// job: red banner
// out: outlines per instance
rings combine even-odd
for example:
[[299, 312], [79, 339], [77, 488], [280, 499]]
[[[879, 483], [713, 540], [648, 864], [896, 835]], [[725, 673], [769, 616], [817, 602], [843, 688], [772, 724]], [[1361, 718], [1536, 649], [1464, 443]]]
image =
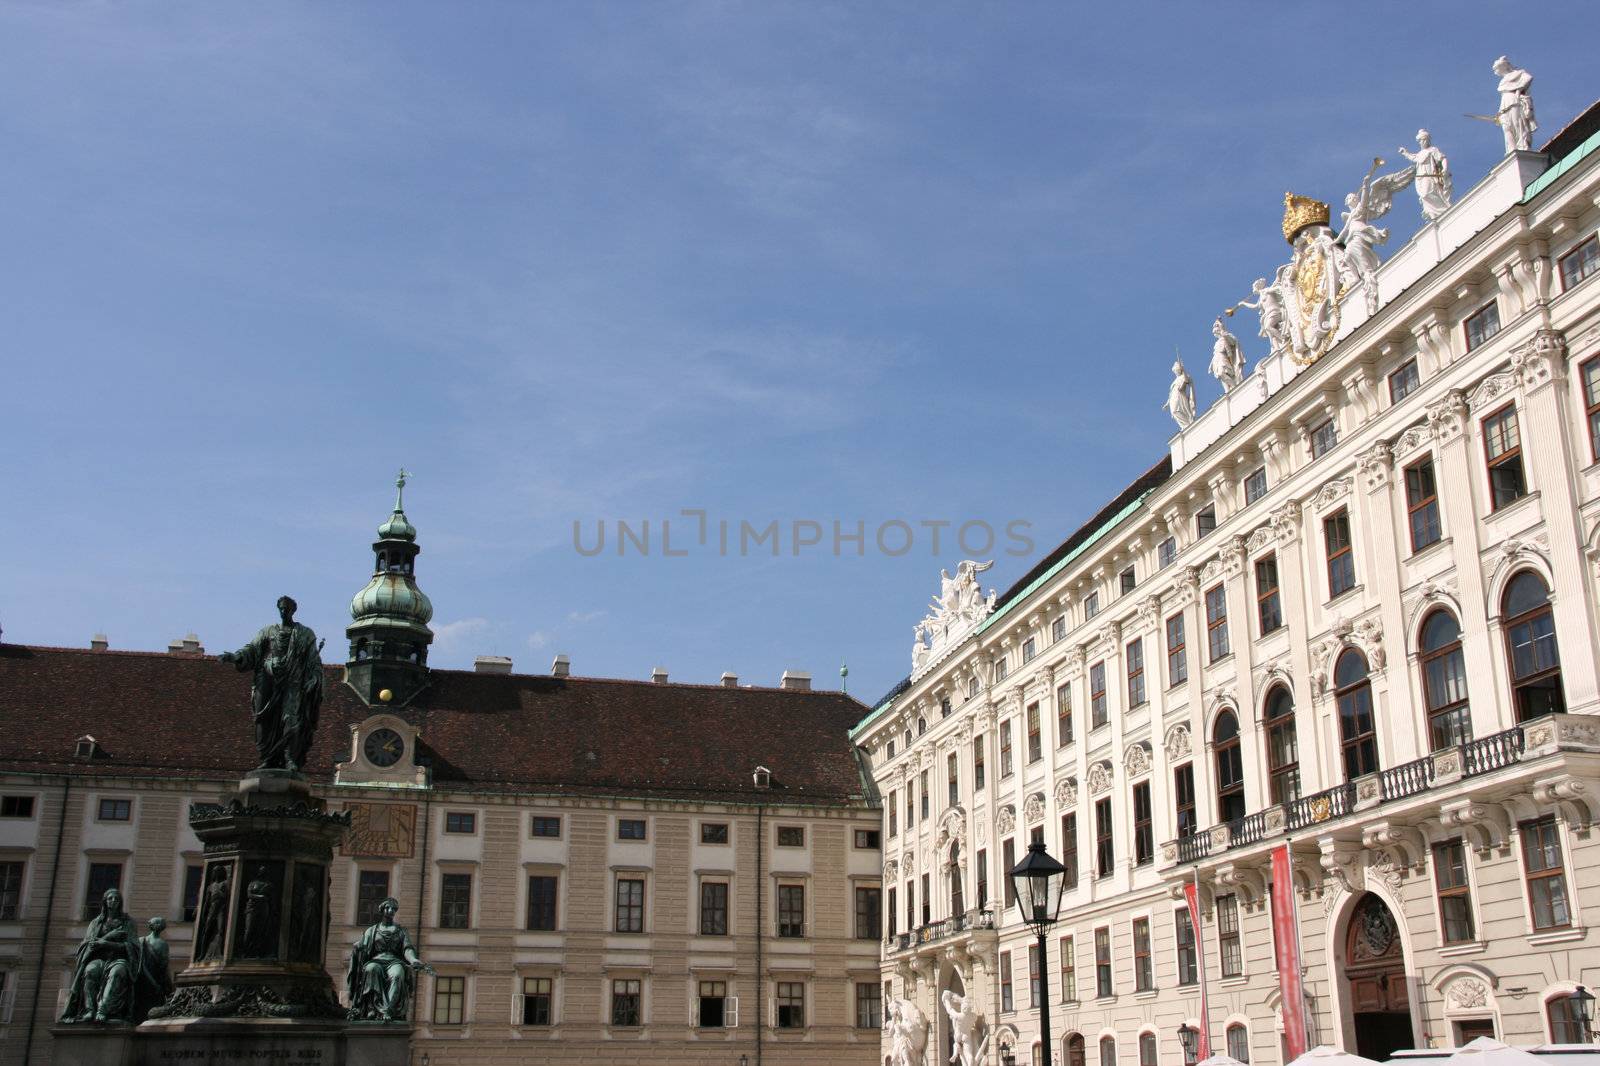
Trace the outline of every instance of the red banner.
[[1271, 904], [1276, 963], [1280, 981], [1281, 1007], [1288, 1061], [1292, 1061], [1307, 1051], [1307, 1031], [1298, 926], [1289, 846], [1285, 844], [1272, 851], [1272, 881]]
[[1209, 1018], [1206, 989], [1206, 977], [1207, 963], [1203, 940], [1202, 925], [1200, 919], [1197, 884], [1192, 880], [1184, 884], [1184, 892], [1195, 937], [1197, 966], [1200, 980], [1200, 1028], [1198, 1043], [1197, 1061], [1204, 1061], [1211, 1056], [1210, 1044]]

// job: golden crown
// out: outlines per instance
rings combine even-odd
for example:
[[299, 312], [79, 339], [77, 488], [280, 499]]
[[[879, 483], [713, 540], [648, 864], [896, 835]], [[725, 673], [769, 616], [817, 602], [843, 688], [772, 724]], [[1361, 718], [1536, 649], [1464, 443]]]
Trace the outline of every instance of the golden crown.
[[1297, 234], [1303, 229], [1309, 226], [1330, 224], [1330, 208], [1328, 204], [1314, 199], [1286, 192], [1284, 196], [1285, 210], [1282, 223], [1282, 229], [1285, 239], [1292, 245]]

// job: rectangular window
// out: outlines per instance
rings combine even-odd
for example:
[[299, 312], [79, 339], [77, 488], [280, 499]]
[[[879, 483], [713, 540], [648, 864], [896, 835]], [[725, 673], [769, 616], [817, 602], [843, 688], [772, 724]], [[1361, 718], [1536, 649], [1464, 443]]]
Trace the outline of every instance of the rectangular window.
[[892, 840], [898, 833], [898, 799], [894, 790], [887, 793], [885, 801], [885, 809], [888, 821], [887, 833]]
[[1163, 569], [1176, 560], [1177, 548], [1175, 537], [1169, 536], [1158, 544], [1158, 567]]
[[[203, 881], [203, 868], [199, 865], [186, 865], [185, 870], [182, 903], [182, 922], [192, 922], [196, 920]], [[3, 902], [0, 902], [0, 916], [3, 916], [4, 909]]]
[[1527, 491], [1525, 481], [1516, 408], [1511, 405], [1485, 419], [1483, 423], [1492, 508], [1496, 510], [1522, 497]]
[[1195, 985], [1198, 980], [1196, 944], [1194, 928], [1187, 908], [1174, 910], [1175, 938], [1178, 975], [1178, 985], [1183, 986]]
[[915, 907], [915, 880], [905, 882], [906, 908], [906, 922], [908, 931], [915, 930], [917, 926]]
[[930, 887], [930, 874], [924, 873], [921, 878], [921, 913], [922, 923], [925, 927], [931, 923], [932, 907], [932, 901]]
[[985, 737], [980, 735], [974, 739], [973, 746], [974, 772], [974, 789], [981, 792], [985, 785]]
[[1220, 584], [1205, 593], [1205, 603], [1209, 657], [1209, 661], [1214, 663], [1228, 656], [1231, 651], [1227, 622], [1227, 607], [1224, 587]]
[[1391, 404], [1396, 404], [1417, 389], [1420, 383], [1418, 368], [1414, 359], [1403, 364], [1388, 376], [1388, 381]]
[[860, 1029], [881, 1029], [882, 1009], [881, 988], [875, 981], [857, 982], [855, 988], [856, 1010], [856, 1027]]
[[642, 983], [640, 979], [613, 979], [612, 984], [611, 1007], [611, 1025], [619, 1027], [639, 1027], [642, 1023]]
[[1014, 1010], [1014, 1000], [1011, 970], [1011, 957], [1009, 952], [1000, 952], [999, 959], [1001, 1001], [1000, 1008], [1002, 1012], [1009, 1012]]
[[1061, 684], [1056, 691], [1057, 725], [1057, 738], [1058, 746], [1066, 745], [1073, 740], [1073, 729], [1071, 709], [1071, 684]]
[[454, 834], [476, 834], [476, 817], [474, 812], [447, 811], [445, 815], [444, 832]]
[[1056, 642], [1064, 638], [1066, 631], [1066, 620], [1064, 616], [1059, 616], [1052, 621], [1050, 634], [1052, 643]]
[[1410, 541], [1413, 554], [1439, 541], [1442, 535], [1433, 459], [1427, 458], [1405, 469], [1405, 478]]
[[1184, 616], [1180, 613], [1166, 619], [1167, 682], [1170, 687], [1187, 681], [1187, 670]]
[[881, 834], [879, 829], [855, 829], [854, 834], [854, 848], [862, 850], [877, 850], [881, 848]]
[[1084, 598], [1084, 604], [1085, 620], [1091, 619], [1099, 613], [1100, 609], [1099, 595], [1097, 591], [1092, 591]]
[[1468, 878], [1466, 853], [1463, 841], [1460, 837], [1434, 845], [1433, 850], [1434, 869], [1445, 943], [1459, 943], [1473, 941], [1475, 933]]
[[461, 1025], [464, 1021], [465, 986], [465, 976], [436, 976], [434, 980], [433, 1025]]
[[1000, 724], [1000, 771], [1002, 779], [1008, 777], [1013, 773], [1012, 757], [1011, 724], [1009, 720]]
[[1040, 704], [1036, 701], [1028, 704], [1026, 708], [1027, 744], [1028, 760], [1030, 764], [1042, 760], [1042, 741]]
[[474, 876], [469, 873], [444, 873], [441, 878], [441, 889], [439, 927], [450, 929], [465, 929], [470, 927], [472, 882]]
[[554, 931], [557, 927], [558, 876], [553, 875], [529, 875], [528, 880], [527, 919], [526, 928], [531, 931]]
[[897, 888], [891, 887], [886, 890], [886, 911], [887, 937], [892, 938], [898, 934], [898, 909]]
[[1098, 879], [1109, 877], [1114, 871], [1114, 846], [1111, 802], [1109, 798], [1097, 801], [1095, 807], [1096, 851], [1096, 870]]
[[1175, 818], [1177, 833], [1180, 839], [1193, 836], [1198, 827], [1193, 763], [1186, 763], [1174, 768], [1174, 786]]
[[645, 881], [641, 878], [619, 876], [615, 883], [614, 930], [620, 933], [642, 933], [644, 929], [644, 905]]
[[958, 805], [960, 797], [959, 788], [958, 756], [953, 752], [947, 756], [946, 774], [947, 792], [947, 806], [953, 807]]
[[1114, 991], [1111, 955], [1110, 930], [1106, 927], [1096, 928], [1094, 935], [1096, 971], [1096, 987], [1097, 997], [1104, 998], [1112, 996]]
[[980, 849], [976, 854], [975, 860], [976, 866], [977, 909], [982, 910], [986, 908], [989, 898], [989, 886], [986, 849]]
[[1242, 975], [1242, 955], [1237, 900], [1232, 893], [1215, 897], [1221, 964], [1221, 974], [1224, 978]]
[[357, 899], [355, 921], [356, 925], [367, 926], [377, 923], [380, 917], [378, 910], [379, 904], [390, 895], [390, 872], [385, 870], [360, 869], [358, 876]]
[[1342, 508], [1324, 520], [1323, 524], [1330, 599], [1335, 599], [1352, 589], [1355, 585], [1355, 572], [1348, 511]]
[[1029, 982], [1029, 1007], [1038, 1007], [1041, 1001], [1040, 961], [1036, 945], [1028, 945]]
[[0, 818], [29, 818], [33, 817], [35, 797], [29, 795], [7, 795], [0, 798]]
[[100, 913], [102, 896], [113, 887], [121, 890], [122, 865], [118, 863], [91, 863], [88, 869], [84, 915], [83, 921], [90, 921]]
[[536, 816], [531, 817], [530, 836], [538, 838], [559, 838], [561, 834], [561, 818], [557, 816]]
[[805, 934], [805, 890], [803, 885], [779, 885], [778, 890], [778, 937], [783, 938], [803, 938]]
[[1022, 662], [1025, 664], [1031, 661], [1036, 655], [1036, 640], [1031, 637], [1023, 642], [1021, 650]]
[[727, 1020], [727, 985], [725, 981], [711, 980], [702, 980], [697, 982], [697, 1025], [701, 1028], [724, 1028]]
[[1077, 998], [1075, 967], [1074, 941], [1072, 936], [1062, 936], [1059, 941], [1059, 948], [1061, 963], [1060, 981], [1062, 1000], [1066, 1002], [1075, 1002]]
[[1267, 555], [1255, 563], [1255, 576], [1260, 634], [1264, 636], [1281, 628], [1283, 624], [1278, 572], [1275, 555]]
[[1091, 665], [1090, 672], [1091, 729], [1098, 729], [1108, 724], [1108, 713], [1106, 691], [1106, 674], [1105, 663], [1101, 661]]
[[778, 982], [776, 986], [777, 1006], [776, 1023], [778, 1029], [796, 1029], [805, 1027], [805, 986], [803, 982]]
[[1473, 350], [1497, 334], [1501, 328], [1500, 319], [1496, 303], [1491, 302], [1467, 318], [1465, 324], [1465, 331], [1467, 351]]
[[1138, 918], [1132, 921], [1135, 986], [1135, 992], [1148, 992], [1154, 989], [1153, 962], [1151, 949], [1150, 926], [1149, 918]]
[[618, 829], [617, 836], [618, 840], [630, 840], [641, 841], [646, 839], [646, 822], [642, 819], [619, 819], [617, 825]]
[[1147, 865], [1154, 860], [1152, 795], [1150, 783], [1145, 781], [1134, 785], [1132, 792], [1134, 819], [1134, 848], [1136, 865]]
[[[777, 846], [784, 847], [805, 847], [805, 830], [803, 826], [778, 826], [777, 831]], [[926, 774], [924, 771], [923, 778], [924, 792], [926, 787]], [[926, 808], [922, 813], [926, 817]]]
[[1591, 459], [1600, 460], [1600, 357], [1595, 357], [1582, 364], [1580, 369], [1589, 441], [1591, 446]]
[[1567, 291], [1580, 282], [1600, 270], [1600, 239], [1592, 236], [1561, 257], [1559, 263], [1563, 292]]
[[103, 821], [129, 821], [131, 817], [131, 799], [102, 798], [99, 802], [98, 809], [98, 820]]
[[857, 886], [854, 891], [855, 903], [855, 927], [854, 934], [857, 939], [877, 940], [881, 935], [881, 889], [875, 886], [869, 887]]
[[1197, 540], [1206, 536], [1215, 531], [1217, 524], [1215, 504], [1208, 504], [1196, 513], [1196, 534]]
[[1129, 566], [1122, 571], [1119, 576], [1119, 583], [1120, 595], [1126, 595], [1134, 591], [1137, 583], [1135, 567]]
[[1142, 638], [1137, 638], [1126, 645], [1125, 656], [1127, 667], [1127, 691], [1128, 705], [1129, 709], [1144, 705], [1146, 700]]
[[1015, 886], [1009, 874], [1016, 864], [1014, 840], [1008, 839], [1002, 844], [1002, 855], [1003, 873], [1002, 877], [1003, 887], [1004, 909], [1008, 910], [1016, 903]]
[[1008, 664], [1007, 657], [1003, 655], [994, 660], [994, 679], [996, 683], [1003, 681], [1008, 675]]
[[552, 1019], [553, 979], [541, 977], [527, 977], [522, 979], [522, 1025], [527, 1026], [550, 1026]]
[[1246, 505], [1252, 504], [1266, 494], [1267, 488], [1267, 477], [1264, 465], [1251, 473], [1244, 479], [1244, 492]]
[[700, 920], [699, 931], [701, 935], [714, 936], [723, 936], [728, 934], [728, 915], [729, 911], [728, 886], [726, 882], [706, 880], [700, 883]]
[[948, 718], [954, 709], [950, 697], [947, 696], [940, 699], [940, 713], [941, 719]]
[[1535, 930], [1570, 927], [1571, 919], [1559, 831], [1554, 815], [1523, 822], [1519, 826], [1527, 874], [1528, 888]]
[[17, 921], [19, 912], [24, 865], [19, 861], [0, 862], [0, 921]]
[[702, 823], [700, 827], [701, 844], [726, 845], [729, 841], [729, 827], [727, 823]]
[[[922, 770], [919, 776], [920, 816], [924, 822], [930, 817], [930, 798], [929, 775], [928, 770]], [[803, 844], [803, 834], [801, 841]]]
[[1309, 433], [1311, 453], [1313, 459], [1319, 458], [1334, 449], [1338, 442], [1337, 427], [1332, 419], [1328, 419], [1315, 426]]

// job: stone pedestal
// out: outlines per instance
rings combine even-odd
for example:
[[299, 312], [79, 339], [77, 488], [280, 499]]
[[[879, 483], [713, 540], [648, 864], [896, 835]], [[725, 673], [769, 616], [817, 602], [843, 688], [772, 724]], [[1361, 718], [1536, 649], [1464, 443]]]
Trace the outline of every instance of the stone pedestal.
[[323, 963], [329, 916], [328, 887], [333, 848], [348, 829], [349, 815], [327, 813], [303, 777], [283, 771], [257, 770], [244, 778], [235, 797], [223, 805], [195, 804], [189, 822], [204, 847], [204, 867], [192, 962], [175, 980], [176, 992], [151, 1014], [152, 1019], [243, 1017], [342, 1020], [343, 1012]]
[[409, 1061], [410, 1025], [348, 1023], [324, 964], [329, 916], [329, 872], [333, 848], [349, 828], [349, 815], [327, 812], [301, 776], [283, 771], [257, 770], [241, 780], [239, 793], [223, 804], [195, 804], [189, 821], [204, 847], [203, 882], [191, 964], [175, 978], [176, 989], [140, 1026], [75, 1024], [53, 1026], [54, 1060], [64, 1066], [160, 1066], [270, 1062], [293, 1066], [391, 1066]]

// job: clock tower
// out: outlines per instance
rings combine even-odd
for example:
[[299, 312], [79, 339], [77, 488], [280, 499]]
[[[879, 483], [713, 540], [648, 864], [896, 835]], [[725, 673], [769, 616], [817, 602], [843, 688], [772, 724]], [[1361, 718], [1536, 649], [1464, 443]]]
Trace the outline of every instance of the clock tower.
[[402, 469], [396, 479], [397, 495], [392, 515], [378, 528], [378, 539], [372, 546], [376, 566], [369, 582], [352, 600], [350, 608], [353, 621], [346, 631], [349, 641], [346, 681], [368, 705], [377, 708], [405, 706], [428, 682], [427, 655], [433, 636], [428, 624], [434, 611], [428, 597], [416, 586], [415, 563], [420, 552], [415, 529], [403, 511], [403, 489], [410, 475]]

